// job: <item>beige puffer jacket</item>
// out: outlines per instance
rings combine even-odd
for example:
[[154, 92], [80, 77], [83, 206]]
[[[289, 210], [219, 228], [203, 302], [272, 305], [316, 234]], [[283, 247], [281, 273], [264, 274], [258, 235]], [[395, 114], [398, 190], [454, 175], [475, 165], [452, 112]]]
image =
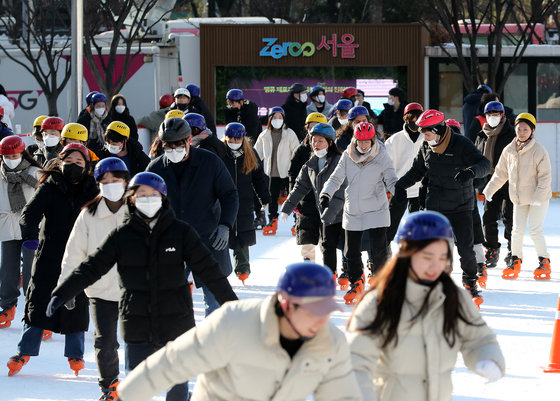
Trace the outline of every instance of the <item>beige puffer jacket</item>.
[[542, 203], [547, 201], [552, 197], [551, 184], [551, 165], [548, 153], [545, 147], [537, 142], [534, 137], [520, 152], [517, 152], [515, 140], [504, 148], [494, 172], [489, 182], [483, 190], [484, 195], [490, 198], [509, 180], [509, 196], [514, 205], [528, 205], [534, 202]]
[[483, 320], [467, 292], [461, 289], [459, 299], [467, 319], [478, 325], [468, 325], [459, 320], [458, 325], [459, 334], [453, 347], [449, 347], [442, 333], [443, 321], [443, 304], [445, 297], [442, 290], [442, 284], [438, 283], [430, 295], [426, 312], [410, 325], [410, 320], [418, 313], [429, 290], [427, 286], [416, 283], [408, 278], [406, 288], [406, 296], [398, 329], [398, 346], [394, 347], [394, 342], [384, 349], [380, 347], [381, 341], [367, 332], [362, 332], [358, 330], [367, 327], [375, 319], [377, 298], [377, 291], [368, 292], [355, 311], [348, 332], [353, 365], [364, 400], [373, 401], [452, 401], [452, 388], [451, 373], [455, 367], [458, 351], [462, 353], [465, 365], [473, 371], [480, 360], [493, 360], [504, 373], [505, 369], [504, 359], [495, 335]]
[[197, 326], [168, 344], [143, 362], [120, 383], [118, 390], [121, 401], [148, 401], [155, 395], [178, 383], [199, 375], [191, 401], [303, 401], [312, 394], [315, 401], [338, 400], [362, 400], [350, 361], [350, 352], [344, 334], [331, 323], [322, 328], [313, 339], [304, 343], [292, 360], [288, 354], [280, 345], [279, 322], [274, 310], [275, 295], [265, 299], [237, 301], [225, 304]]

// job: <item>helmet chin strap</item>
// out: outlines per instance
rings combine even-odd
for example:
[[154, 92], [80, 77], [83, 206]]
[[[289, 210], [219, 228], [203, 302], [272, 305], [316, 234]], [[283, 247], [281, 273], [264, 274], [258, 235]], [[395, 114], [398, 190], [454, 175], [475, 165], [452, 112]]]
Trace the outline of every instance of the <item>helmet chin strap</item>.
[[284, 311], [283, 312], [283, 316], [286, 320], [294, 332], [298, 335], [300, 340], [304, 341], [308, 341], [312, 339], [314, 337], [311, 337], [303, 336], [295, 327]]
[[437, 281], [437, 279], [432, 281], [431, 280], [427, 280], [421, 279], [419, 277], [415, 271], [412, 267], [413, 266], [409, 266], [409, 269], [412, 273], [418, 283], [425, 286], [432, 287], [436, 285]]

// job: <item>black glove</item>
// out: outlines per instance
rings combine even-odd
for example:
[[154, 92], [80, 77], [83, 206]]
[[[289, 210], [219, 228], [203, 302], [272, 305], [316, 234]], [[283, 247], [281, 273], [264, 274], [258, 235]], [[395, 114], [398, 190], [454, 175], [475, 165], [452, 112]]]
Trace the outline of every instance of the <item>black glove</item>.
[[224, 250], [227, 246], [229, 241], [229, 228], [224, 225], [219, 225], [211, 236], [211, 240], [213, 240], [212, 246], [215, 250], [220, 251]]
[[457, 173], [454, 178], [455, 180], [456, 181], [464, 184], [475, 177], [475, 175], [472, 169], [468, 168]]
[[330, 202], [330, 198], [326, 195], [321, 195], [320, 200], [320, 205], [323, 210], [328, 208]]
[[50, 300], [46, 309], [46, 316], [50, 318], [54, 315], [55, 311], [59, 308], [64, 304], [64, 302], [60, 297], [56, 296], [52, 296]]
[[394, 192], [392, 199], [393, 202], [402, 202], [406, 201], [407, 198], [407, 194], [406, 189], [398, 185], [395, 185]]

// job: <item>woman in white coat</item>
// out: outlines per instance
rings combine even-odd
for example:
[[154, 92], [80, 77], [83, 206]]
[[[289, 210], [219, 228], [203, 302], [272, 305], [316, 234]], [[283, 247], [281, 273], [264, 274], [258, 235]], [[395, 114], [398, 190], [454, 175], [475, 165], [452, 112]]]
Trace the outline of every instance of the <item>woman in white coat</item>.
[[325, 184], [320, 195], [320, 203], [324, 215], [333, 196], [342, 184], [347, 180], [342, 225], [345, 231], [344, 255], [347, 259], [350, 288], [344, 298], [347, 304], [353, 304], [356, 300], [358, 294], [362, 292], [364, 287], [363, 268], [361, 256], [361, 241], [364, 230], [369, 232], [370, 244], [373, 266], [370, 276], [383, 266], [387, 257], [386, 234], [390, 221], [387, 192], [394, 193], [394, 189], [397, 178], [393, 164], [385, 149], [375, 137], [375, 130], [373, 124], [363, 121], [354, 127], [354, 135], [350, 144], [344, 152], [335, 170]]
[[[10, 326], [14, 316], [18, 298], [20, 294], [20, 276], [23, 293], [26, 291], [30, 278], [34, 252], [23, 247], [19, 222], [23, 208], [33, 195], [41, 174], [40, 164], [34, 160], [25, 149], [25, 144], [20, 137], [13, 135], [4, 138], [0, 143], [0, 153], [2, 157], [0, 165], [0, 235], [1, 247], [0, 270], [0, 328], [6, 328]], [[23, 267], [20, 274], [20, 265], [23, 256]]]
[[[125, 216], [124, 197], [125, 190], [129, 180], [129, 172], [124, 162], [118, 158], [110, 157], [102, 160], [97, 164], [93, 174], [101, 193], [84, 207], [77, 219], [68, 240], [62, 262], [62, 268], [59, 280], [59, 284], [66, 278], [91, 254], [103, 243], [108, 234], [120, 225], [123, 221]], [[116, 399], [115, 392], [119, 374], [119, 359], [117, 351], [119, 347], [117, 336], [118, 311], [118, 302], [120, 298], [120, 292], [116, 268], [115, 266], [99, 280], [85, 290], [90, 302], [92, 318], [95, 326], [94, 341], [96, 361], [100, 377], [98, 382], [102, 392], [102, 399]], [[71, 302], [67, 307], [72, 308]]]
[[353, 368], [365, 401], [450, 401], [452, 393], [451, 374], [455, 367], [458, 351], [462, 353], [465, 366], [491, 381], [499, 380], [504, 374], [505, 367], [504, 359], [495, 335], [481, 317], [467, 292], [457, 287], [447, 272], [452, 264], [452, 250], [453, 232], [448, 219], [437, 211], [413, 212], [402, 222], [396, 235], [400, 246], [399, 253], [390, 260], [376, 276], [372, 286], [358, 303], [348, 325], [348, 339], [350, 344]]
[[278, 209], [277, 199], [282, 190], [288, 191], [288, 172], [292, 155], [299, 145], [299, 141], [294, 131], [287, 127], [285, 123], [285, 113], [282, 107], [276, 106], [270, 109], [267, 127], [258, 137], [254, 147], [261, 160], [263, 161], [265, 174], [269, 177], [269, 187], [272, 200], [268, 206], [269, 224], [263, 227], [263, 235], [275, 235], [277, 229]]

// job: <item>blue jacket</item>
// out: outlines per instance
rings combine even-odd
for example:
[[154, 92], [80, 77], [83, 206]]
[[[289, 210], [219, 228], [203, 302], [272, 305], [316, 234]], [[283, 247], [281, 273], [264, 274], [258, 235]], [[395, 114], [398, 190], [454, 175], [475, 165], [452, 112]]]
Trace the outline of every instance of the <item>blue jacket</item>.
[[5, 124], [4, 123], [0, 123], [0, 140], [8, 136], [13, 135], [14, 135], [13, 131]]

